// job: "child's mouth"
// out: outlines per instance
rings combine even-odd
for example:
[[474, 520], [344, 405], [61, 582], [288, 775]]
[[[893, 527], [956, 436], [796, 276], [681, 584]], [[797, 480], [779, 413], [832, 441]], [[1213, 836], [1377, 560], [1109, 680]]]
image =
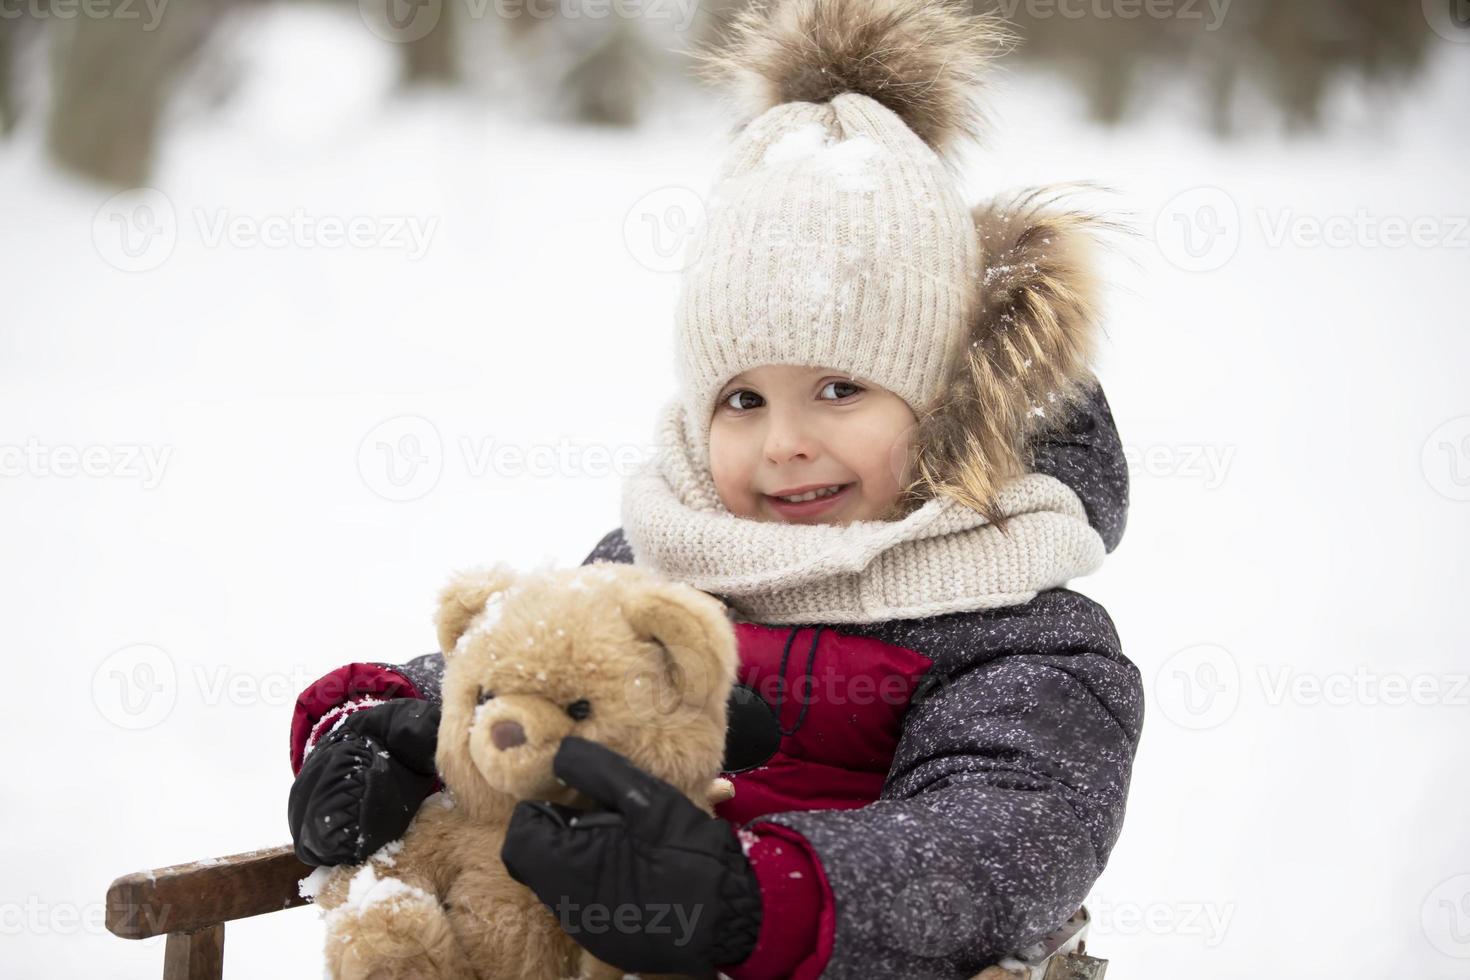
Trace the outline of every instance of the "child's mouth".
[[795, 496], [802, 499], [792, 500], [779, 496], [767, 494], [763, 495], [771, 508], [784, 518], [797, 519], [817, 515], [833, 508], [845, 500], [855, 483], [847, 483], [812, 489]]

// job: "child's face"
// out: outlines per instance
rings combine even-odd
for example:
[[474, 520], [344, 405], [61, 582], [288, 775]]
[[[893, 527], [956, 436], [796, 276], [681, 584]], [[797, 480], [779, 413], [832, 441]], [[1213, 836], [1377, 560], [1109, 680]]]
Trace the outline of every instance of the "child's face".
[[[796, 523], [844, 524], [854, 520], [890, 520], [902, 515], [899, 496], [909, 477], [916, 417], [906, 402], [889, 390], [830, 368], [790, 365], [763, 365], [736, 376], [722, 386], [711, 421], [709, 437], [712, 475], [722, 503], [734, 515], [750, 519]], [[833, 496], [804, 502], [785, 502], [773, 494], [835, 486], [843, 488]]]

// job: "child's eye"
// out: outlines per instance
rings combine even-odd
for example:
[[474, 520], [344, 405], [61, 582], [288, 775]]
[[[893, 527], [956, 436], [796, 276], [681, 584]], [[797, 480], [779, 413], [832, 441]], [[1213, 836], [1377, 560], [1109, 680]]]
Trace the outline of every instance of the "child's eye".
[[481, 687], [478, 689], [477, 704], [482, 705], [495, 697], [495, 693], [492, 691], [487, 691], [485, 688]]
[[862, 391], [862, 387], [847, 381], [832, 381], [824, 385], [822, 392], [824, 393], [829, 389], [835, 386], [841, 386], [845, 388], [851, 389], [849, 395], [845, 395], [839, 394], [834, 396], [837, 400]]
[[568, 715], [576, 721], [584, 720], [591, 715], [591, 706], [589, 701], [585, 699], [580, 699], [568, 705], [566, 710]]
[[730, 404], [732, 399], [737, 399], [743, 396], [748, 396], [758, 402], [760, 401], [760, 395], [745, 389], [739, 389], [726, 396], [723, 400], [723, 404], [730, 408], [739, 411], [759, 407], [759, 404]]

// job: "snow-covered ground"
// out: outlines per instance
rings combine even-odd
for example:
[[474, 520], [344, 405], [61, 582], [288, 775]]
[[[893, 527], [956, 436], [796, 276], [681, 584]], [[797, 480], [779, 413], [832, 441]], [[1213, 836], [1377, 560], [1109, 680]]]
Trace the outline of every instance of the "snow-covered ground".
[[[649, 447], [655, 410], [672, 392], [670, 244], [718, 161], [729, 119], [693, 100], [633, 133], [532, 125], [467, 98], [392, 95], [392, 56], [345, 10], [261, 14], [241, 35], [247, 88], [213, 115], [184, 115], [164, 146], [152, 194], [120, 198], [48, 171], [31, 130], [0, 146], [0, 549], [0, 631], [10, 692], [1, 715], [7, 770], [0, 784], [0, 970], [6, 977], [157, 977], [163, 940], [127, 943], [101, 929], [101, 899], [116, 874], [286, 841], [287, 725], [294, 693], [317, 674], [351, 659], [400, 659], [432, 649], [431, 596], [452, 568], [485, 561], [577, 563], [617, 521], [619, 474]], [[1118, 265], [1103, 377], [1136, 470], [1129, 532], [1103, 572], [1077, 585], [1110, 608], [1151, 696], [1126, 827], [1092, 899], [1094, 945], [1121, 978], [1280, 976], [1447, 979], [1470, 972], [1470, 794], [1465, 777], [1470, 711], [1464, 599], [1470, 560], [1470, 333], [1463, 290], [1470, 267], [1466, 49], [1445, 43], [1423, 85], [1397, 99], [1340, 91], [1333, 135], [1289, 143], [1265, 123], [1239, 144], [1219, 144], [1179, 123], [1186, 95], [1160, 79], [1158, 112], [1120, 132], [1085, 124], [1073, 93], [1019, 70], [995, 85], [995, 139], [967, 168], [976, 197], [1041, 181], [1087, 179], [1112, 186], [1146, 232]], [[225, 968], [230, 977], [317, 976], [321, 925], [305, 908], [230, 925]]]

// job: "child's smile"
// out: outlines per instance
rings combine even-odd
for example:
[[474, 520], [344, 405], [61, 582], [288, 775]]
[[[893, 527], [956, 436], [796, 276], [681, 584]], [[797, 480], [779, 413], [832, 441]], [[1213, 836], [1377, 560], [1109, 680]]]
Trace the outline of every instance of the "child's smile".
[[785, 519], [794, 521], [824, 514], [847, 499], [847, 495], [857, 484], [853, 482], [832, 485], [819, 485], [785, 489], [765, 496], [770, 506]]

